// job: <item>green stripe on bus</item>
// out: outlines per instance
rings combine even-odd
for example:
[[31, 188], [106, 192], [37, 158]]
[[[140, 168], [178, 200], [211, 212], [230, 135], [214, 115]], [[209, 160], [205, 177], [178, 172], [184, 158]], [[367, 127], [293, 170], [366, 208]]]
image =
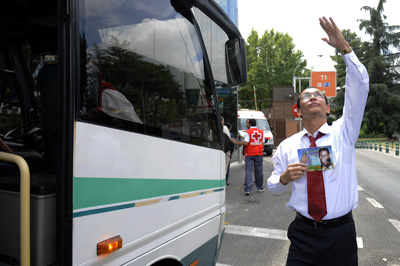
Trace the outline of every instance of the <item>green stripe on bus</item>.
[[129, 203], [131, 204], [126, 204], [109, 207], [92, 209], [92, 210], [74, 212], [73, 214], [73, 218], [75, 218], [102, 213], [110, 212], [120, 210], [131, 208], [133, 208], [135, 207], [135, 203]]
[[73, 208], [74, 210], [78, 209], [125, 202], [141, 200], [169, 195], [178, 194], [207, 189], [219, 188], [225, 185], [225, 179], [221, 180], [188, 180], [166, 179], [140, 179], [118, 178], [93, 178], [75, 177], [73, 185], [74, 190], [73, 197]]
[[169, 201], [177, 200], [190, 197], [188, 196], [189, 195], [191, 197], [204, 195], [207, 194], [212, 193], [219, 192], [224, 190], [224, 188], [220, 188], [212, 190], [208, 190], [205, 192], [194, 193], [177, 195], [171, 196], [167, 196], [163, 198], [161, 198], [150, 200], [141, 201], [136, 204], [135, 202], [131, 203], [124, 204], [120, 204], [109, 207], [99, 207], [94, 209], [79, 211], [79, 210], [73, 213], [73, 218], [75, 218], [102, 213], [110, 212], [115, 211], [131, 208], [146, 206], [159, 203], [166, 197], [168, 202]]

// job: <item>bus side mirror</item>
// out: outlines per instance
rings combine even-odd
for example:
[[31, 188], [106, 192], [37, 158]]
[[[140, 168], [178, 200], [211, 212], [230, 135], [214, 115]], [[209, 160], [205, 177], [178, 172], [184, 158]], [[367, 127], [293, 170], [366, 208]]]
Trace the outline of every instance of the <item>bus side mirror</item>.
[[243, 38], [239, 37], [227, 41], [225, 44], [225, 54], [228, 83], [233, 86], [241, 84], [247, 81], [247, 67], [246, 56], [245, 43]]

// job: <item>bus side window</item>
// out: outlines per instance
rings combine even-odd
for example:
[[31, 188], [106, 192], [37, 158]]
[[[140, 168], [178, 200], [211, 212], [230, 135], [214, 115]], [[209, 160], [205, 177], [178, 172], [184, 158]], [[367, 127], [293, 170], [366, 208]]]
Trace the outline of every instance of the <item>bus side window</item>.
[[58, 105], [60, 94], [59, 95], [58, 76], [58, 63], [55, 55], [51, 56], [45, 56], [45, 63], [44, 67], [40, 69], [38, 76], [38, 81], [41, 92], [40, 102], [41, 100], [41, 113], [43, 124], [44, 150], [44, 158], [48, 169], [50, 173], [54, 173], [56, 168], [56, 152], [58, 124]]
[[[97, 2], [92, 0], [88, 6], [82, 3], [81, 9], [91, 12], [82, 12], [81, 23], [81, 62], [81, 114], [80, 119], [94, 123], [144, 134], [206, 147], [219, 148], [218, 135], [219, 130], [215, 106], [217, 99], [213, 99], [211, 76], [208, 76], [204, 68], [204, 57], [200, 40], [192, 23], [173, 8], [169, 2], [160, 1], [150, 2], [145, 10], [137, 1], [129, 2], [129, 6], [124, 4], [102, 13], [96, 8], [92, 8]], [[101, 79], [108, 84], [105, 90], [100, 89], [101, 81], [93, 77], [93, 69], [101, 75]], [[115, 16], [121, 19], [114, 20]], [[108, 24], [113, 20], [113, 25]], [[107, 108], [111, 104], [112, 108]]]

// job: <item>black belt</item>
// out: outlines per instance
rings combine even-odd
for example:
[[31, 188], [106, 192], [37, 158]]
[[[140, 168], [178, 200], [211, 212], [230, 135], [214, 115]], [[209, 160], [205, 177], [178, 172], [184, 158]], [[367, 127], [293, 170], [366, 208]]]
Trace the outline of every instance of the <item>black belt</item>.
[[347, 223], [353, 220], [352, 212], [350, 211], [349, 213], [343, 216], [334, 219], [324, 220], [319, 221], [321, 222], [316, 222], [315, 220], [307, 218], [300, 214], [301, 213], [296, 212], [296, 219], [297, 219], [303, 222], [308, 225], [314, 226], [317, 229], [326, 229], [336, 227]]

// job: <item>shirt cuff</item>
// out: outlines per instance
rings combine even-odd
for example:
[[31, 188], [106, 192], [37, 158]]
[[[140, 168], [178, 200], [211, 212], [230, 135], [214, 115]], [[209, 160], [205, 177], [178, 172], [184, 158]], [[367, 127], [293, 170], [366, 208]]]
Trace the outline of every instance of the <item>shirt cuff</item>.
[[272, 192], [278, 194], [285, 192], [288, 188], [288, 183], [287, 185], [283, 185], [280, 181], [280, 176], [276, 175], [271, 175], [267, 182], [268, 186], [268, 189]]

